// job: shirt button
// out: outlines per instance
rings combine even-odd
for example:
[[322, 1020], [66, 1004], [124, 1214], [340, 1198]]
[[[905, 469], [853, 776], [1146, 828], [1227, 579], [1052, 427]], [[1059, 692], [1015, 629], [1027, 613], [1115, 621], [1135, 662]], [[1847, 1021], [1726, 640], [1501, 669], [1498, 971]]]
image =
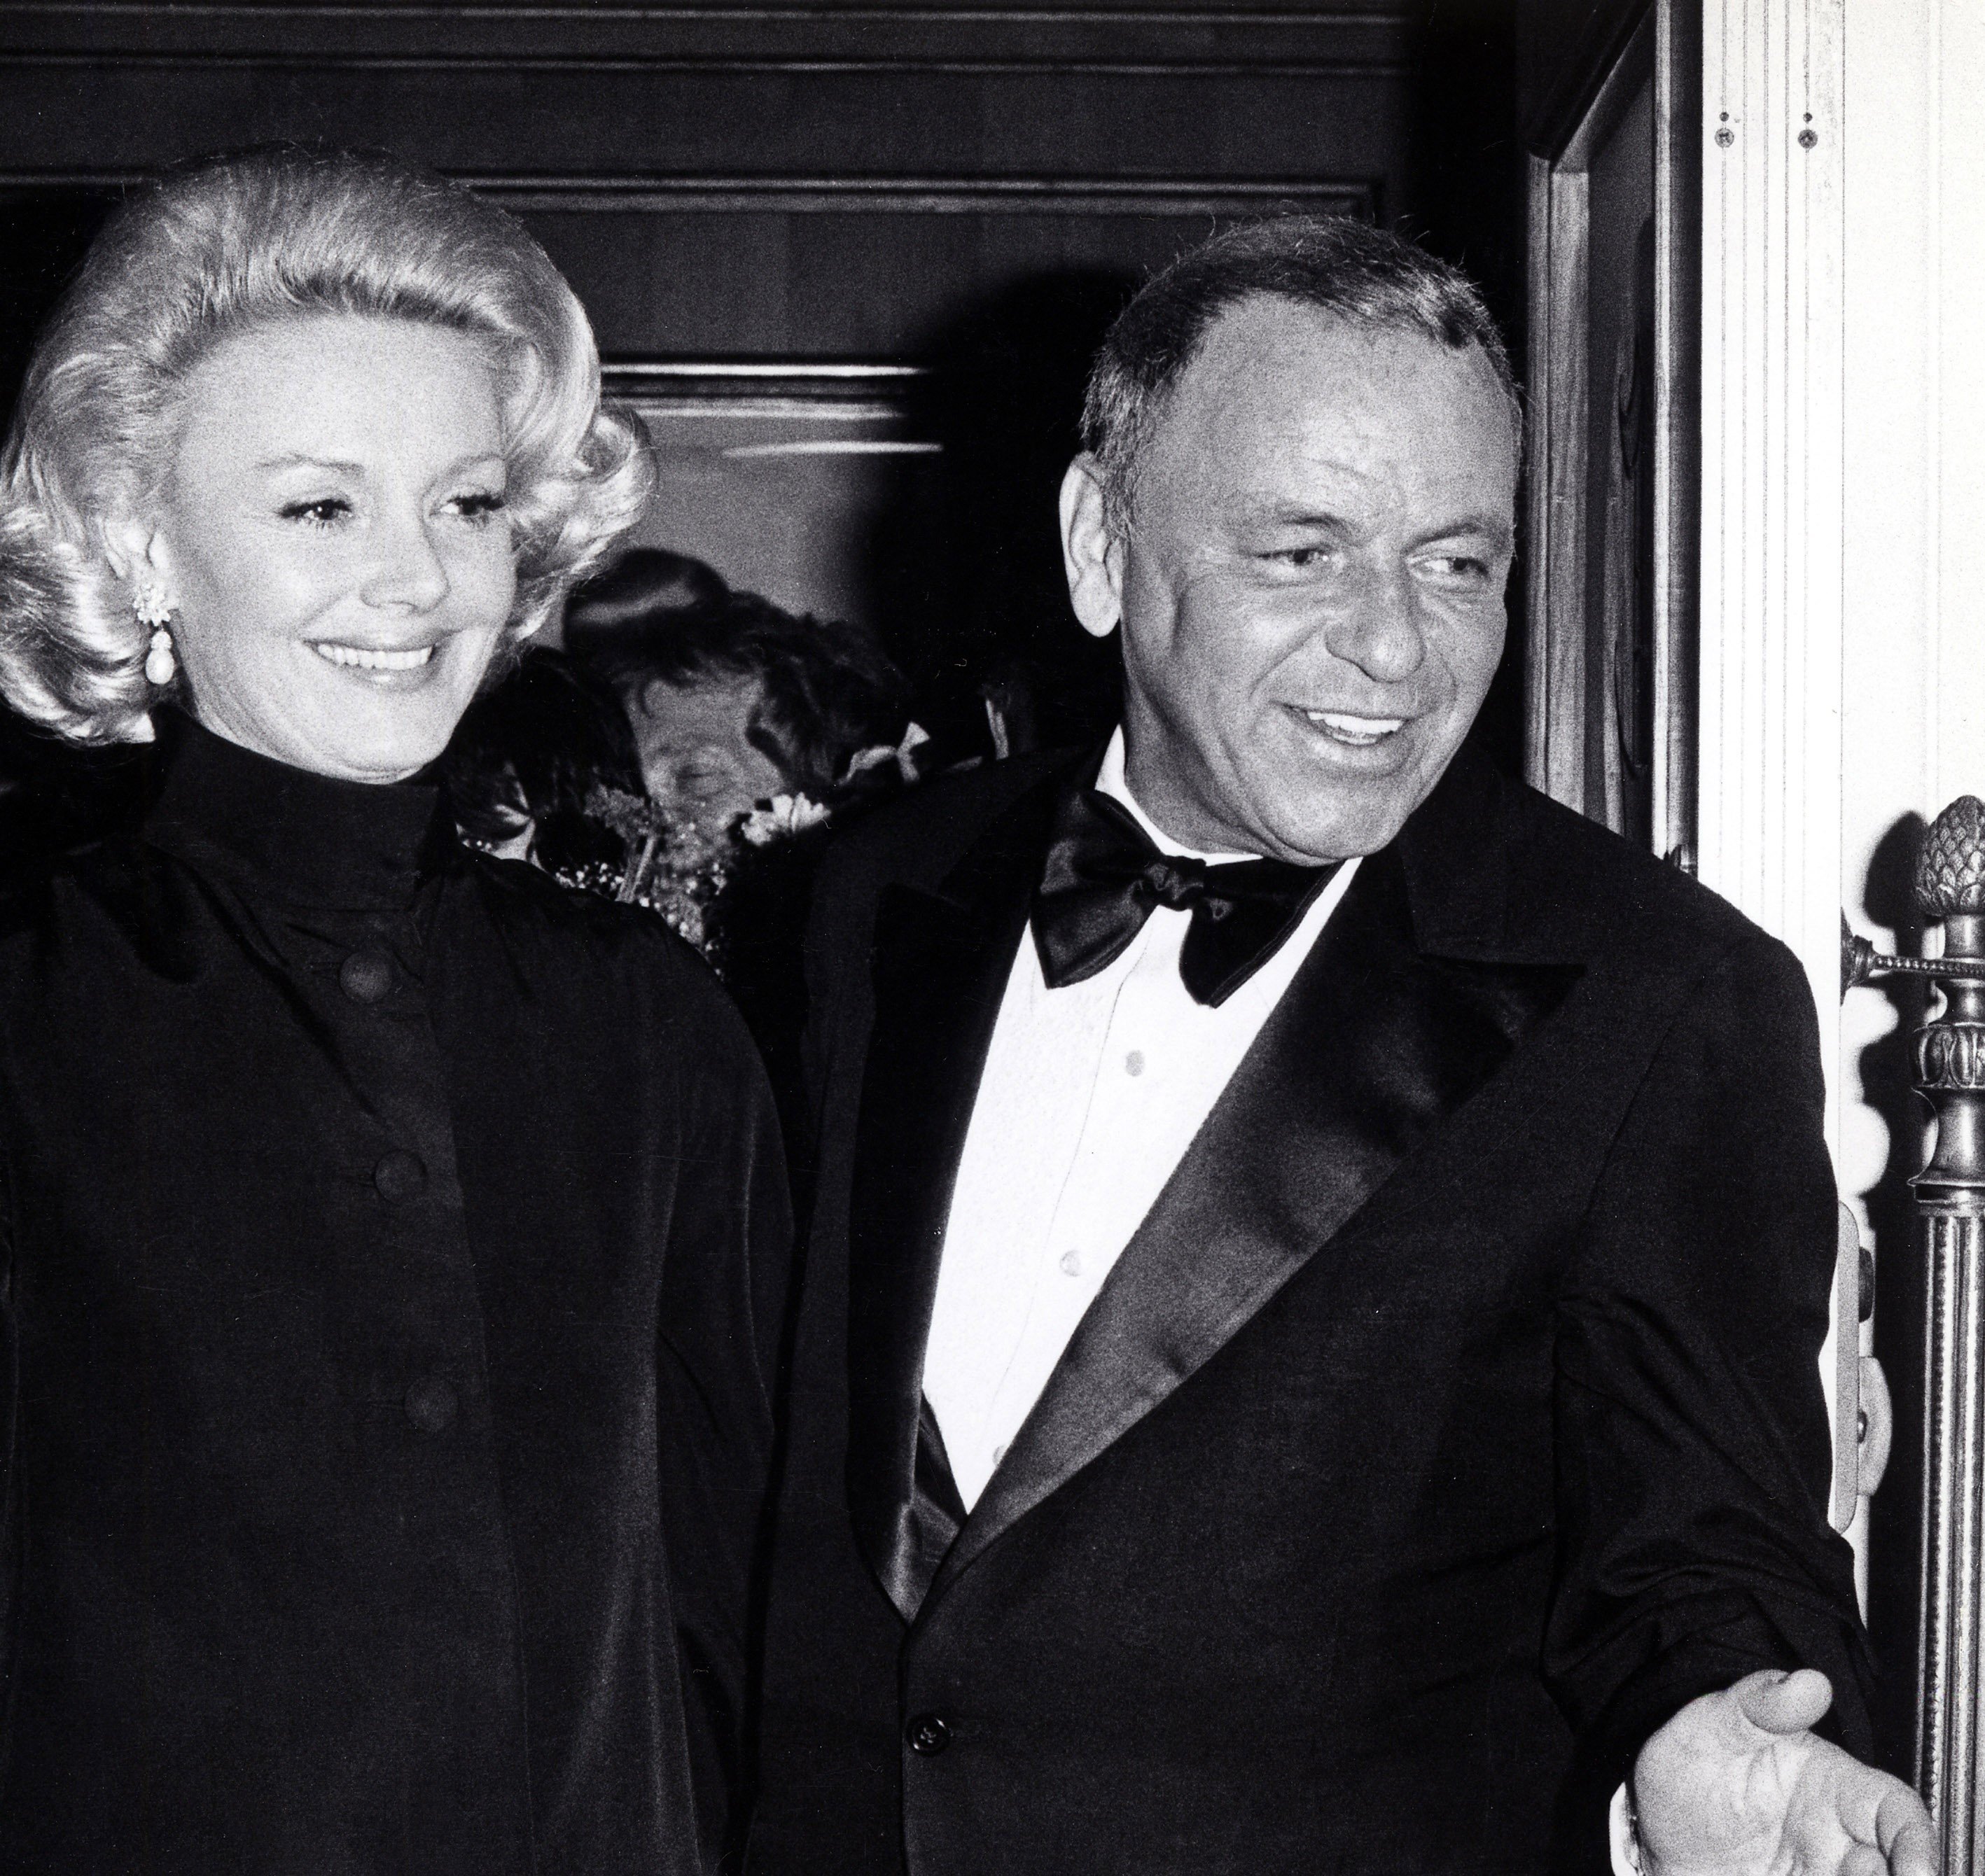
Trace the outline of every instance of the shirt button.
[[905, 1728], [905, 1738], [912, 1750], [922, 1756], [932, 1757], [944, 1752], [952, 1739], [951, 1728], [942, 1716], [928, 1712], [912, 1717]]
[[1146, 1059], [1142, 1050], [1132, 1049], [1125, 1055], [1123, 1066], [1126, 1073], [1133, 1077], [1141, 1076], [1146, 1068]]
[[406, 1411], [411, 1423], [422, 1431], [435, 1435], [446, 1429], [455, 1418], [458, 1406], [458, 1394], [450, 1383], [438, 1377], [427, 1377], [416, 1381], [409, 1386], [405, 1396]]
[[389, 1203], [398, 1203], [415, 1197], [425, 1189], [428, 1172], [422, 1159], [409, 1151], [395, 1149], [382, 1156], [375, 1166], [373, 1180], [380, 1196]]
[[384, 999], [392, 987], [394, 967], [389, 957], [381, 951], [362, 948], [351, 954], [339, 968], [339, 985], [350, 1000], [364, 1005], [376, 1004]]
[[1083, 1268], [1081, 1256], [1079, 1250], [1071, 1249], [1064, 1252], [1059, 1259], [1059, 1267], [1063, 1272], [1071, 1277], [1080, 1276]]

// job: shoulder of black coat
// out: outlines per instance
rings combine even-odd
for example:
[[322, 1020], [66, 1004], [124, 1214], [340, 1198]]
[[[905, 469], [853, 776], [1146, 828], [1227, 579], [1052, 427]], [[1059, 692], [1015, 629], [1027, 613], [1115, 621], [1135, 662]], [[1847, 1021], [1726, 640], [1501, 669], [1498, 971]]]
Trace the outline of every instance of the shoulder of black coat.
[[1084, 757], [1080, 750], [1035, 752], [935, 777], [865, 816], [831, 842], [821, 864], [815, 899], [857, 892], [894, 881], [929, 888], [935, 888], [989, 826], [1028, 792], [1065, 775]]
[[1554, 931], [1573, 951], [1590, 955], [1604, 951], [1640, 955], [1671, 968], [1696, 968], [1731, 951], [1761, 947], [1784, 950], [1739, 909], [1671, 859], [1663, 858], [1521, 782], [1500, 778], [1496, 807], [1508, 865], [1508, 917], [1513, 928]]
[[76, 894], [134, 925], [143, 923], [148, 911], [160, 904], [174, 864], [169, 857], [146, 846], [126, 830], [0, 857], [0, 940], [42, 928], [65, 894]]
[[639, 985], [663, 1000], [677, 1017], [700, 1015], [727, 1032], [738, 1021], [720, 981], [704, 958], [651, 908], [569, 888], [526, 862], [467, 854], [462, 870], [508, 941], [569, 982], [591, 975], [621, 978], [630, 991]]

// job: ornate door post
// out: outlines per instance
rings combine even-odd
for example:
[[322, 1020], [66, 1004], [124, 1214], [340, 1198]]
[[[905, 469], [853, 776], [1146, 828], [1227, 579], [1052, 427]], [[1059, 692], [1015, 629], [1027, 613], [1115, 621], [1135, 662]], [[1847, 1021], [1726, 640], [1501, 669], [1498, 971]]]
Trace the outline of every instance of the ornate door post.
[[1985, 804], [1967, 796], [1951, 804], [1932, 826], [1918, 868], [1915, 896], [1924, 918], [1943, 925], [1943, 956], [1928, 961], [1878, 957], [1864, 939], [1846, 938], [1843, 977], [1850, 984], [1890, 975], [1928, 975], [1943, 994], [1943, 1006], [1913, 1039], [1916, 1086], [1936, 1116], [1936, 1143], [1928, 1165], [1914, 1180], [1920, 1241], [1926, 1260], [1926, 1408], [1917, 1784], [1940, 1823], [1945, 1876], [1985, 1876], [1985, 1804], [1981, 1804], [1981, 1638], [1985, 1636]]
[[1950, 806], [1932, 827], [1919, 868], [1916, 896], [1925, 918], [1943, 922], [1944, 956], [1932, 965], [1945, 1006], [1913, 1039], [1916, 1085], [1936, 1115], [1936, 1143], [1929, 1165], [1914, 1182], [1927, 1274], [1924, 1532], [1918, 1757], [1918, 1784], [1940, 1823], [1946, 1876], [1968, 1876], [1985, 1868], [1979, 1790], [1982, 1551], [1985, 1552], [1985, 807], [1968, 796]]

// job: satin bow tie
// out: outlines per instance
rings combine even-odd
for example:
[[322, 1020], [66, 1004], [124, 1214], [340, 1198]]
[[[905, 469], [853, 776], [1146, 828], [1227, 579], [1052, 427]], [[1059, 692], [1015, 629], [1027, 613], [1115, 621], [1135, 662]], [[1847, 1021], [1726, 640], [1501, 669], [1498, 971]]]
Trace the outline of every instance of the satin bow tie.
[[1094, 790], [1071, 793], [1059, 808], [1032, 913], [1032, 927], [1046, 985], [1056, 989], [1101, 972], [1130, 945], [1154, 910], [1161, 907], [1188, 912], [1191, 922], [1179, 957], [1181, 980], [1196, 1002], [1217, 1007], [1275, 953], [1336, 867], [1305, 868], [1265, 858], [1214, 864], [1161, 854], [1127, 808]]

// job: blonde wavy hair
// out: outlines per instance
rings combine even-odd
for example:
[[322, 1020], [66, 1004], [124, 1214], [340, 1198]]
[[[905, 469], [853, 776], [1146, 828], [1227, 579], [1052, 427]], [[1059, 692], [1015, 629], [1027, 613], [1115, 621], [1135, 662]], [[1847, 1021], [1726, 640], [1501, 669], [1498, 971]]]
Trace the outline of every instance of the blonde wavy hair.
[[294, 317], [342, 313], [427, 324], [486, 340], [498, 374], [518, 589], [510, 631], [519, 639], [542, 626], [645, 508], [654, 472], [637, 421], [601, 401], [598, 351], [580, 302], [540, 247], [513, 218], [465, 189], [388, 156], [280, 146], [200, 159], [168, 173], [123, 202], [106, 226], [38, 342], [0, 463], [0, 693], [27, 719], [80, 743], [144, 740], [156, 692], [143, 675], [148, 638], [106, 556], [106, 529], [145, 505], [170, 469], [191, 373], [230, 334]]

